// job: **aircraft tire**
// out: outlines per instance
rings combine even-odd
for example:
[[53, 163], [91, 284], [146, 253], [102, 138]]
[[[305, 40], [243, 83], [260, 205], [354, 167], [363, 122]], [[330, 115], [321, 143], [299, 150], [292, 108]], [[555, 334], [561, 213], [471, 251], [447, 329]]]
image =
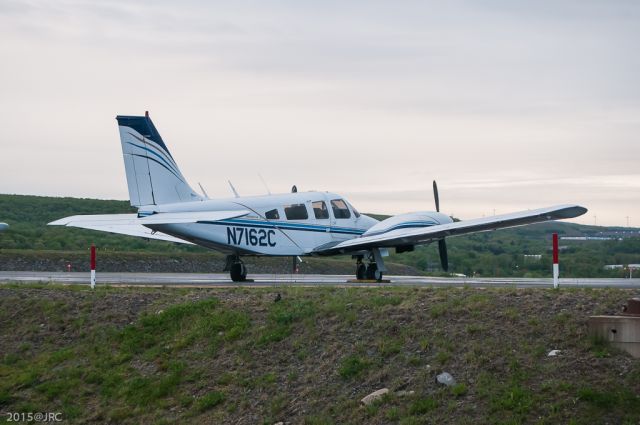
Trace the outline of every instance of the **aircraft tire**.
[[364, 280], [366, 277], [366, 271], [367, 269], [365, 265], [366, 264], [360, 263], [357, 265], [356, 274], [356, 279], [360, 280]]
[[246, 267], [243, 262], [237, 262], [232, 265], [230, 270], [230, 274], [232, 281], [237, 282], [241, 282], [246, 280], [246, 276], [247, 272]]
[[366, 273], [366, 278], [369, 280], [374, 280], [376, 279], [376, 275], [377, 267], [376, 263], [371, 263], [367, 266]]

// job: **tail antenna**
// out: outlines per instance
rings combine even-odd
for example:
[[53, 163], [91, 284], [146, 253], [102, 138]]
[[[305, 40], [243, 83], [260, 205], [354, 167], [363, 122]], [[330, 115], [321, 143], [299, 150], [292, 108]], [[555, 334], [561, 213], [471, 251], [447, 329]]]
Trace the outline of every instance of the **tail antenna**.
[[204, 188], [200, 182], [198, 182], [198, 184], [201, 190], [204, 195], [205, 199], [210, 199], [210, 198]]
[[240, 197], [238, 193], [230, 180], [228, 180], [228, 183], [235, 197], [238, 198]]

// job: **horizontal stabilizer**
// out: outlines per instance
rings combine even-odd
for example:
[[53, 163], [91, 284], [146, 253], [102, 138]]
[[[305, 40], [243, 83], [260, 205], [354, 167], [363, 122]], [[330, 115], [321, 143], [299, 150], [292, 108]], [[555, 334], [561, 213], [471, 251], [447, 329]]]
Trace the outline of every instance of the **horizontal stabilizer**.
[[142, 225], [136, 214], [112, 214], [110, 215], [81, 215], [68, 217], [49, 223], [50, 225], [76, 227], [85, 229], [145, 238], [187, 244], [192, 244], [189, 242], [160, 232], [156, 232]]
[[66, 217], [49, 223], [49, 225], [74, 227], [153, 239], [188, 244], [192, 243], [151, 229], [144, 225], [179, 224], [196, 223], [200, 221], [215, 221], [244, 216], [250, 212], [243, 210], [240, 211], [183, 212], [175, 213], [157, 213], [144, 217], [140, 217], [136, 214], [79, 215]]

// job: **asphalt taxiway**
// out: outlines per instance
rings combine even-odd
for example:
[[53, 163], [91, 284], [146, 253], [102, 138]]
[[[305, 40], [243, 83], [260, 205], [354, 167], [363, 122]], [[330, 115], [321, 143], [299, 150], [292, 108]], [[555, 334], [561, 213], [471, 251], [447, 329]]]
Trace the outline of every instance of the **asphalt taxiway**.
[[[353, 275], [254, 274], [247, 276], [254, 281], [238, 283], [232, 282], [226, 273], [197, 274], [193, 273], [117, 273], [97, 272], [97, 285], [156, 287], [160, 286], [183, 287], [266, 287], [294, 285], [299, 286], [350, 286], [357, 287], [396, 286], [459, 287], [463, 286], [480, 287], [553, 287], [552, 278], [483, 278], [453, 277], [445, 278], [418, 276], [384, 276], [390, 282], [378, 283], [369, 283], [353, 281]], [[89, 284], [90, 272], [40, 272], [18, 271], [0, 271], [0, 283], [40, 283]], [[613, 287], [617, 288], [640, 289], [640, 279], [582, 278], [578, 279], [560, 279], [560, 287], [595, 288]]]

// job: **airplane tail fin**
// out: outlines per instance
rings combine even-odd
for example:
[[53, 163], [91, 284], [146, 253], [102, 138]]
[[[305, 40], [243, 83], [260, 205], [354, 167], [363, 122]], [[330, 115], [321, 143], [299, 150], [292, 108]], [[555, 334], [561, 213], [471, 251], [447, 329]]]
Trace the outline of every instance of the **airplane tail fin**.
[[143, 116], [117, 116], [126, 172], [130, 201], [132, 206], [154, 205], [202, 200], [202, 197], [189, 186], [161, 137], [147, 113]]

